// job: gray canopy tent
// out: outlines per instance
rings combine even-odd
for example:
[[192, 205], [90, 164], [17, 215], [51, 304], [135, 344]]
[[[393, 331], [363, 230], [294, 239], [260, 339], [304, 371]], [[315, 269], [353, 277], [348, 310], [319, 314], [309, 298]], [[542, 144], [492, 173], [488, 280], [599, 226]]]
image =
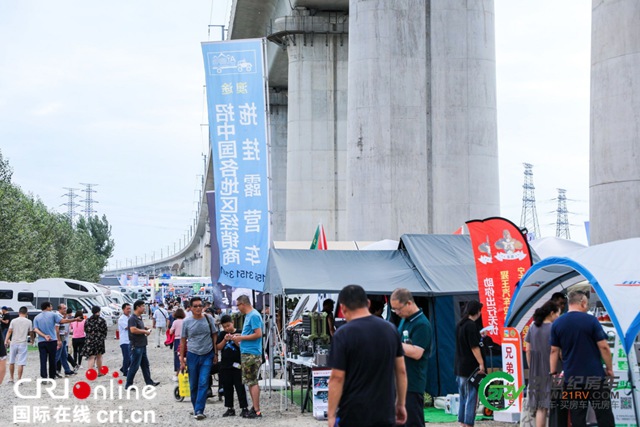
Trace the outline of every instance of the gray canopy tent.
[[360, 284], [368, 294], [388, 294], [397, 287], [405, 287], [413, 293], [423, 295], [428, 292], [428, 287], [419, 274], [411, 266], [401, 251], [360, 251], [271, 249], [270, 252], [264, 293], [272, 294], [333, 293], [350, 284]]
[[368, 294], [388, 295], [396, 288], [402, 287], [410, 290], [415, 297], [427, 297], [427, 315], [433, 325], [435, 350], [430, 359], [427, 391], [434, 396], [457, 392], [457, 388], [453, 371], [453, 357], [455, 350], [455, 327], [460, 316], [462, 307], [467, 301], [478, 298], [476, 273], [469, 235], [423, 235], [411, 234], [401, 236], [398, 250], [375, 251], [335, 251], [271, 249], [269, 259], [264, 292], [273, 295], [283, 295], [325, 293], [336, 293], [349, 284], [360, 284]]

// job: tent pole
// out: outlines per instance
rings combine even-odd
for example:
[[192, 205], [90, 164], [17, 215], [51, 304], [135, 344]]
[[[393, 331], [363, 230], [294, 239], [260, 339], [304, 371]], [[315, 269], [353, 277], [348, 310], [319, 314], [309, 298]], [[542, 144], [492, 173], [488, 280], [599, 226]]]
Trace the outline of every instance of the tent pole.
[[[289, 350], [286, 344], [286, 321], [287, 317], [286, 302], [287, 298], [285, 293], [283, 292], [281, 300], [282, 300], [282, 310], [281, 314], [282, 324], [282, 335], [283, 360], [284, 378], [284, 394], [283, 394], [285, 410], [288, 410], [288, 399], [287, 397], [289, 384], [287, 354]], [[293, 384], [290, 385], [293, 387]]]
[[[268, 325], [266, 333], [267, 333], [267, 338], [266, 342], [268, 346], [267, 358], [268, 360], [268, 366], [264, 366], [268, 371], [265, 380], [265, 385], [269, 384], [268, 385], [269, 389], [269, 398], [271, 398], [272, 392], [272, 385], [273, 351], [273, 347], [276, 343], [273, 339], [273, 317], [270, 312], [269, 314], [265, 314], [265, 325], [269, 324]], [[263, 307], [263, 312], [266, 312], [266, 300], [263, 293], [262, 295]], [[269, 321], [269, 317], [271, 317], [271, 321]]]

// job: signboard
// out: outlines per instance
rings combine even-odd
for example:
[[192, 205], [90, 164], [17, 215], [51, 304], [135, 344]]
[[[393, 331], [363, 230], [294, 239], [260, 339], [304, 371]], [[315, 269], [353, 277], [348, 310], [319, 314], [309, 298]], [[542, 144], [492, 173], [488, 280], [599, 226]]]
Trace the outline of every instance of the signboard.
[[[517, 391], [524, 386], [523, 365], [522, 355], [523, 355], [521, 338], [516, 328], [504, 328], [502, 343], [502, 357], [503, 361], [502, 366], [503, 371], [509, 374], [514, 378], [513, 389]], [[505, 401], [505, 412], [520, 413], [522, 409], [522, 401], [523, 395], [520, 393], [516, 395], [514, 400], [509, 400]]]
[[268, 164], [267, 97], [266, 93], [264, 39], [247, 39], [218, 42], [206, 42], [202, 44], [205, 68], [210, 138], [215, 187], [216, 229], [220, 263], [219, 282], [231, 286], [263, 291], [270, 238]]
[[503, 370], [490, 373], [480, 382], [478, 391], [480, 402], [487, 408], [494, 411], [494, 420], [505, 422], [518, 422], [522, 408], [523, 392], [525, 388], [523, 374], [522, 347], [520, 335], [515, 328], [504, 328], [502, 344]]
[[[629, 377], [629, 365], [627, 356], [622, 341], [616, 334], [614, 344], [612, 351], [612, 364], [615, 380], [615, 386], [611, 391], [611, 403], [616, 425], [625, 425], [631, 427], [637, 425], [635, 415], [632, 384]], [[616, 332], [609, 330], [614, 334]]]
[[312, 400], [313, 412], [314, 417], [318, 420], [323, 420], [327, 419], [328, 401], [328, 384], [331, 373], [331, 369], [318, 369], [314, 368], [312, 371], [312, 390], [313, 396]]

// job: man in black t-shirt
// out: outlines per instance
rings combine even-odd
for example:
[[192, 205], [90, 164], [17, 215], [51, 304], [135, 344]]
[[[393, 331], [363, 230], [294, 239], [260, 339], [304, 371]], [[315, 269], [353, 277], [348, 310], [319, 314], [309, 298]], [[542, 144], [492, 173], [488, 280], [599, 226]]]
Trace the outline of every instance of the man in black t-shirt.
[[477, 368], [482, 373], [486, 372], [480, 348], [480, 334], [477, 326], [475, 322], [481, 315], [482, 304], [477, 301], [473, 300], [468, 302], [466, 307], [456, 328], [456, 350], [454, 360], [454, 372], [456, 376], [459, 392], [459, 402], [458, 421], [463, 426], [473, 426], [475, 421], [475, 416], [478, 397], [478, 391], [475, 385], [471, 384], [468, 380]]
[[224, 391], [225, 403], [227, 410], [222, 416], [225, 417], [236, 415], [233, 402], [234, 386], [238, 397], [238, 399], [241, 410], [241, 416], [246, 417], [248, 414], [248, 405], [245, 388], [242, 382], [242, 378], [240, 348], [234, 342], [232, 338], [233, 334], [239, 334], [242, 332], [235, 329], [232, 319], [228, 314], [221, 317], [220, 322], [223, 329], [218, 335], [216, 349], [221, 352], [220, 373], [219, 371], [221, 385]]
[[145, 305], [143, 301], [139, 300], [133, 304], [133, 313], [128, 320], [128, 328], [130, 344], [131, 362], [127, 374], [125, 388], [131, 387], [138, 369], [142, 370], [144, 380], [146, 385], [158, 386], [160, 382], [156, 382], [151, 379], [150, 367], [149, 360], [147, 356], [147, 337], [151, 334], [151, 330], [146, 327], [142, 319], [142, 314], [144, 313]]
[[368, 300], [364, 289], [357, 285], [347, 285], [339, 294], [338, 302], [347, 323], [336, 331], [332, 340], [329, 364], [332, 368], [329, 381], [328, 422], [329, 427], [334, 427], [337, 419], [339, 427], [373, 427], [392, 426], [405, 423], [407, 415], [405, 407], [407, 380], [404, 358], [400, 337], [392, 324], [370, 314], [368, 308]]

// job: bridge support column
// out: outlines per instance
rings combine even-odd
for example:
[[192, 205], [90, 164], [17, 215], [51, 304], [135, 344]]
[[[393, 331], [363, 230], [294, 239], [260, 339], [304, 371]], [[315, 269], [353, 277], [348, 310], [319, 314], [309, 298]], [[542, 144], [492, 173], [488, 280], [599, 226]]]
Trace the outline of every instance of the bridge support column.
[[271, 89], [269, 95], [270, 111], [271, 175], [271, 237], [273, 241], [281, 241], [286, 239], [286, 207], [287, 173], [287, 138], [288, 102], [286, 89]]
[[638, 210], [640, 203], [640, 78], [640, 5], [636, 0], [595, 1], [592, 12], [591, 93], [590, 181], [590, 244], [598, 244], [621, 239], [640, 237], [640, 216]]
[[452, 233], [468, 219], [499, 215], [494, 21], [493, 0], [472, 1], [436, 0], [398, 0], [390, 1], [350, 0], [347, 151], [349, 176], [347, 184], [348, 239], [360, 240], [395, 239], [405, 233]]
[[296, 9], [293, 16], [276, 20], [281, 40], [286, 46], [289, 61], [288, 76], [288, 112], [286, 210], [286, 240], [310, 240], [318, 223], [324, 224], [328, 240], [345, 239], [345, 231], [346, 137], [346, 113], [348, 50], [348, 36], [339, 30], [348, 26], [346, 15], [324, 14], [309, 16], [308, 11]]

